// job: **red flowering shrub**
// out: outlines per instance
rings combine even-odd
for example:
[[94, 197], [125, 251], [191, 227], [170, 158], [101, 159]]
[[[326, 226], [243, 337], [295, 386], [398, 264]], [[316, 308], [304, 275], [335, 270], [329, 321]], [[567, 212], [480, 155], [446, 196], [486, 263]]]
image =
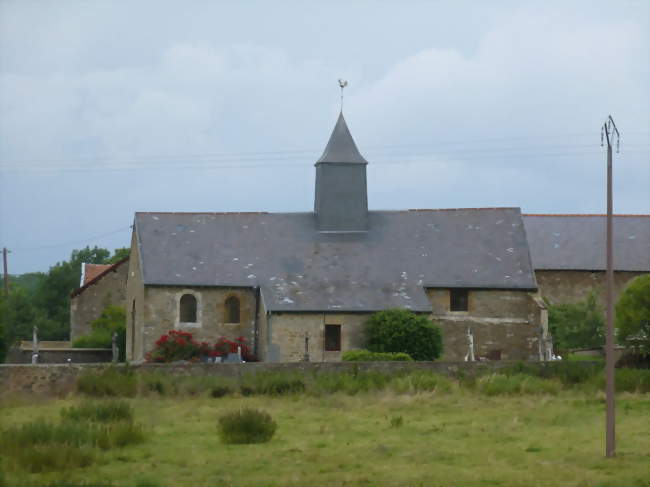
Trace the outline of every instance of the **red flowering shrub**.
[[154, 350], [146, 355], [146, 360], [150, 362], [170, 362], [178, 360], [187, 360], [198, 359], [200, 350], [202, 345], [195, 341], [191, 333], [177, 330], [169, 330], [167, 334], [163, 335], [156, 341]]
[[255, 360], [244, 337], [238, 337], [234, 340], [229, 340], [223, 337], [219, 338], [215, 344], [211, 346], [208, 342], [198, 342], [194, 340], [192, 333], [176, 330], [169, 330], [167, 334], [163, 335], [156, 341], [154, 350], [146, 354], [145, 358], [149, 362], [170, 362], [180, 360], [197, 361], [204, 357], [223, 357], [228, 355], [228, 353], [237, 353], [238, 347], [241, 347], [241, 353], [243, 361], [253, 361]]
[[223, 337], [219, 338], [215, 344], [211, 353], [210, 356], [226, 356], [230, 353], [237, 353], [238, 347], [241, 347], [241, 356], [244, 361], [254, 361], [254, 358], [247, 343], [247, 340], [241, 336], [233, 340], [229, 340]]

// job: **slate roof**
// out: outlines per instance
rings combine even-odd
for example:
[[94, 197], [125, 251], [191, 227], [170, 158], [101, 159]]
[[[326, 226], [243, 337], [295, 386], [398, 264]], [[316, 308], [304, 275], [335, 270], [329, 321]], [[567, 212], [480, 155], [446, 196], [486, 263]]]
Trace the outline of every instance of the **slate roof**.
[[[534, 268], [538, 270], [586, 270], [593, 271], [606, 269], [606, 256], [605, 243], [606, 221], [605, 215], [554, 215], [523, 215]], [[614, 269], [622, 271], [650, 271], [650, 215], [615, 215], [613, 224], [614, 240]]]
[[260, 287], [266, 308], [271, 311], [372, 311], [395, 307], [403, 307], [417, 311], [431, 311], [425, 292], [426, 287], [460, 287], [533, 290], [537, 288], [520, 211], [516, 208], [386, 211], [369, 211], [369, 230], [362, 233], [321, 233], [317, 231], [314, 213], [136, 213], [135, 226], [140, 255], [144, 285]]
[[317, 164], [326, 162], [335, 163], [342, 163], [367, 164], [366, 160], [360, 153], [352, 137], [341, 111], [327, 145], [323, 153], [316, 163]]

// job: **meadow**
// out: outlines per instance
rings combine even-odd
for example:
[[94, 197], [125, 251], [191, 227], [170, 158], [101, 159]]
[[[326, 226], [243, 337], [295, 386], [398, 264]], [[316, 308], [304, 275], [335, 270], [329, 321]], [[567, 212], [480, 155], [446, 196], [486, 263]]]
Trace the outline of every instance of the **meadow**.
[[[393, 486], [650, 486], [650, 374], [646, 371], [619, 371], [621, 388], [617, 402], [617, 458], [604, 459], [604, 400], [600, 375], [537, 377], [515, 370], [497, 375], [453, 379], [419, 371], [392, 377], [380, 374], [336, 374], [313, 377], [273, 374], [251, 377], [236, 383], [212, 377], [133, 377], [121, 373], [80, 379], [78, 392], [65, 398], [12, 397], [0, 401], [2, 472], [0, 486], [129, 486], [133, 487], [184, 486], [380, 485]], [[222, 413], [251, 407], [268, 412], [277, 423], [277, 431], [268, 443], [227, 446], [217, 436], [217, 422]], [[28, 460], [45, 451], [46, 455], [60, 455], [60, 462], [41, 463]]]

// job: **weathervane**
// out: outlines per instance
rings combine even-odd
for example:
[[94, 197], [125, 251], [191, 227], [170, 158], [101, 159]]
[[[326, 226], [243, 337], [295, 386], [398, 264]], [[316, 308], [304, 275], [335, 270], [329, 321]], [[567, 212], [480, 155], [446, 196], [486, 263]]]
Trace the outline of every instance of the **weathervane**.
[[341, 111], [342, 113], [343, 105], [343, 92], [344, 88], [348, 85], [348, 81], [342, 79], [338, 79], [338, 82], [341, 89]]

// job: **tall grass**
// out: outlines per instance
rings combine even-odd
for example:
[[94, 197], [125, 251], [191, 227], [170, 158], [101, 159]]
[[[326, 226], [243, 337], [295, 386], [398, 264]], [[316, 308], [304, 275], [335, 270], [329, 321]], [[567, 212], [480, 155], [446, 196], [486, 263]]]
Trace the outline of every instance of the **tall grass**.
[[121, 367], [110, 366], [98, 372], [90, 371], [81, 374], [77, 380], [76, 386], [78, 392], [91, 396], [98, 397], [112, 396], [133, 397], [137, 391], [137, 379], [132, 369], [127, 366]]
[[489, 396], [504, 395], [529, 394], [548, 394], [555, 395], [562, 389], [562, 385], [560, 381], [556, 379], [543, 379], [523, 374], [504, 375], [500, 374], [494, 374], [482, 377], [477, 380], [477, 390], [481, 393]]
[[119, 421], [133, 421], [133, 411], [130, 405], [126, 401], [120, 400], [111, 400], [113, 401], [95, 402], [86, 402], [76, 406], [61, 409], [61, 415], [64, 420], [81, 421], [93, 421], [105, 423]]

